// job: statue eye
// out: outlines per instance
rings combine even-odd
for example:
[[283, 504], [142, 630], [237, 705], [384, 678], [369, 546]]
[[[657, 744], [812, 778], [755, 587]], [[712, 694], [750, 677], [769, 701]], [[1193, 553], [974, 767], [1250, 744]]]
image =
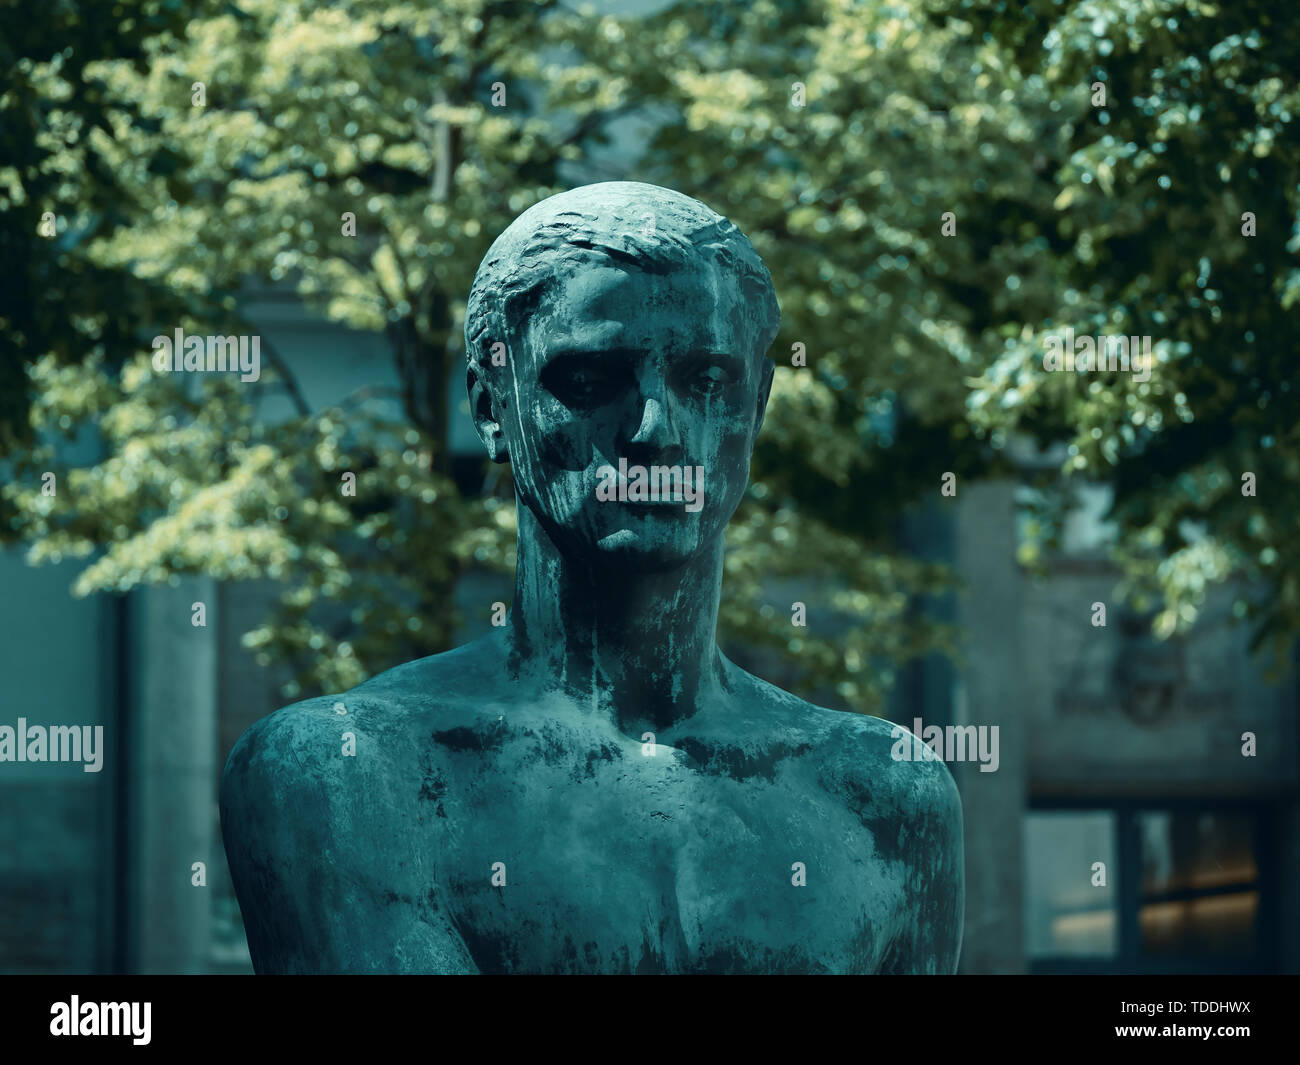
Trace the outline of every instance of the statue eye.
[[739, 376], [735, 361], [725, 356], [717, 356], [697, 363], [687, 372], [685, 384], [693, 390], [707, 394], [716, 392], [738, 380]]
[[617, 383], [611, 370], [598, 360], [584, 357], [568, 356], [553, 361], [546, 366], [541, 376], [541, 384], [565, 404], [577, 404], [597, 402], [607, 397]]

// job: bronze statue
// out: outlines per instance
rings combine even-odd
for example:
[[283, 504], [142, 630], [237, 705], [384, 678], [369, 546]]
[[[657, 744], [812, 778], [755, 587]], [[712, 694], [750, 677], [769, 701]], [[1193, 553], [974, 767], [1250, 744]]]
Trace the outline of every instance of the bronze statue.
[[947, 768], [921, 753], [896, 761], [888, 721], [814, 706], [734, 666], [715, 644], [725, 528], [741, 498], [775, 370], [767, 355], [780, 315], [769, 273], [741, 231], [694, 199], [653, 185], [611, 181], [558, 194], [525, 211], [494, 243], [476, 275], [466, 315], [467, 380], [474, 423], [491, 460], [513, 465], [519, 535], [515, 592], [507, 624], [468, 645], [394, 668], [345, 694], [305, 701], [272, 714], [246, 732], [230, 755], [222, 783], [222, 833], [258, 972], [608, 973], [954, 972], [964, 908], [961, 806]]

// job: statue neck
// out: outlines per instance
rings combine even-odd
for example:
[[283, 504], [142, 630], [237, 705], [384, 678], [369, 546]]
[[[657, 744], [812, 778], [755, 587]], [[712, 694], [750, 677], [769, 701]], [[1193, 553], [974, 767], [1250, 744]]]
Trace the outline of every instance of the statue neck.
[[609, 567], [597, 570], [563, 556], [526, 506], [519, 504], [518, 511], [518, 556], [514, 599], [506, 632], [511, 673], [539, 677], [548, 688], [561, 690], [611, 720], [629, 736], [665, 728], [686, 717], [720, 694], [723, 662], [716, 644], [716, 622], [720, 596], [723, 543], [719, 541], [677, 569], [652, 573]]

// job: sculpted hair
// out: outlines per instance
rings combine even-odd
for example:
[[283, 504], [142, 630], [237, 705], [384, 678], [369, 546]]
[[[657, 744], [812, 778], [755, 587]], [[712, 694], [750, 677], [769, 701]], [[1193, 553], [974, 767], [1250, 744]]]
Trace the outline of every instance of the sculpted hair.
[[632, 182], [609, 182], [583, 187], [550, 197], [525, 211], [497, 238], [479, 266], [467, 302], [465, 325], [466, 361], [490, 381], [496, 375], [490, 359], [492, 344], [504, 342], [508, 351], [518, 338], [510, 325], [522, 323], [538, 307], [551, 285], [582, 261], [596, 256], [651, 273], [665, 273], [685, 266], [702, 265], [736, 277], [759, 342], [755, 356], [764, 354], [780, 328], [780, 311], [770, 273], [747, 238], [737, 226], [693, 198], [657, 186]]

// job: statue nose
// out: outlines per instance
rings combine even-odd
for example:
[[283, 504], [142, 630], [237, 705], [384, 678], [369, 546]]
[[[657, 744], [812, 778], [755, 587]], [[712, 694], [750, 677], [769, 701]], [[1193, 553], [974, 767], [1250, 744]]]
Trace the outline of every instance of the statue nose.
[[647, 395], [641, 399], [639, 423], [636, 431], [629, 441], [629, 449], [635, 453], [628, 457], [662, 457], [671, 459], [680, 453], [680, 447], [665, 399], [659, 395]]

